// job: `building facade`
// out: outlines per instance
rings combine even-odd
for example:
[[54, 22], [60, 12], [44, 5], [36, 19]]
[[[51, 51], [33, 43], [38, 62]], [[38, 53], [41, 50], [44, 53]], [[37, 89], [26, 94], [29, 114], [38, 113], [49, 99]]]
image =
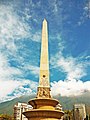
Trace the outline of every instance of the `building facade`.
[[74, 120], [85, 120], [86, 118], [86, 109], [85, 104], [75, 104], [73, 107], [73, 116]]
[[22, 113], [24, 112], [32, 109], [32, 106], [28, 105], [25, 103], [16, 103], [14, 106], [14, 120], [27, 120], [27, 119]]

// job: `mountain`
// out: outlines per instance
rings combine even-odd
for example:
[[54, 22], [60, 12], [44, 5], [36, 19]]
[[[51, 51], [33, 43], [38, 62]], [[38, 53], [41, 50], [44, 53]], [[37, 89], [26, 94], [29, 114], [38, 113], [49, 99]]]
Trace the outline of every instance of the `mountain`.
[[[73, 104], [78, 103], [83, 103], [87, 105], [85, 106], [88, 106], [89, 111], [90, 109], [89, 110], [90, 106], [90, 93], [88, 92], [85, 93], [79, 96], [75, 97], [76, 96], [68, 97], [62, 97], [59, 95], [53, 97], [57, 99], [61, 102], [60, 103], [63, 107], [63, 109], [73, 109]], [[13, 100], [1, 103], [0, 104], [0, 114], [3, 114], [1, 113], [6, 114], [11, 114], [9, 115], [13, 114], [13, 106], [18, 102], [23, 102], [27, 103], [30, 99], [35, 98], [36, 95], [32, 95], [28, 96], [30, 95], [24, 95], [26, 96], [22, 96], [14, 99]]]
[[17, 102], [21, 102], [28, 103], [29, 100], [35, 97], [35, 95], [29, 95], [31, 96], [26, 95], [24, 96], [18, 97], [12, 100], [0, 103], [0, 114], [11, 114], [9, 115], [13, 114], [13, 107]]
[[90, 92], [87, 92], [79, 96], [65, 97], [55, 96], [55, 98], [59, 100], [64, 109], [73, 109], [73, 105], [76, 103], [81, 103], [86, 104], [86, 106], [90, 107]]

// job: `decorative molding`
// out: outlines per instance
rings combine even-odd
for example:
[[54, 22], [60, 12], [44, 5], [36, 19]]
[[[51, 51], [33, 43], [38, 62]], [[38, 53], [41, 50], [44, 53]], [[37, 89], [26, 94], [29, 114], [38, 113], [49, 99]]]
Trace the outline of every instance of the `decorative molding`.
[[[64, 114], [61, 110], [61, 112], [57, 110], [41, 110], [37, 109], [36, 111], [34, 108], [34, 110], [26, 112], [24, 112], [24, 115], [28, 118], [33, 118], [33, 119], [34, 120], [34, 118], [44, 118], [44, 119], [47, 118], [53, 118], [53, 120], [54, 120], [54, 118], [58, 120], [58, 119], [62, 118], [60, 117]], [[40, 120], [42, 119], [37, 119]]]

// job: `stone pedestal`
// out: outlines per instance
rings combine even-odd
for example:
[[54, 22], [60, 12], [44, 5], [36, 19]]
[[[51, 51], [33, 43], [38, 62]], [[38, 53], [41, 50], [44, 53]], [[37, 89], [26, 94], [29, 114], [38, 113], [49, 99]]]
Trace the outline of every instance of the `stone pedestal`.
[[36, 98], [36, 99], [31, 100], [30, 99], [29, 104], [33, 106], [33, 109], [29, 111], [23, 113], [28, 119], [29, 120], [60, 120], [61, 118], [64, 114], [64, 112], [63, 111], [59, 109], [60, 110], [57, 110], [56, 105], [60, 104], [58, 103], [60, 102], [55, 99], [40, 99]]

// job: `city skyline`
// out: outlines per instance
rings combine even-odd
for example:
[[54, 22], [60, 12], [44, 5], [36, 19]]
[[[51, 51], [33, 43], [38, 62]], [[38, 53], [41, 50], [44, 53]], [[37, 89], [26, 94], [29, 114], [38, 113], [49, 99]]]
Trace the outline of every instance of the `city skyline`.
[[41, 44], [41, 34], [42, 22], [45, 17], [48, 22], [48, 26], [49, 38], [48, 37], [49, 45], [49, 52], [50, 72], [51, 92], [53, 95], [70, 96], [75, 96], [83, 94], [85, 92], [90, 92], [90, 35], [90, 21], [90, 7], [88, 6], [90, 2], [89, 0], [75, 1], [57, 0], [48, 1], [48, 0], [44, 1], [40, 0], [36, 1], [37, 0], [22, 0], [18, 1], [12, 0], [13, 1], [7, 0], [1, 0], [0, 3], [0, 86], [1, 90], [0, 95], [1, 96], [0, 101], [1, 102], [12, 99], [19, 96], [23, 95], [36, 93], [37, 88], [39, 79], [39, 71]]

